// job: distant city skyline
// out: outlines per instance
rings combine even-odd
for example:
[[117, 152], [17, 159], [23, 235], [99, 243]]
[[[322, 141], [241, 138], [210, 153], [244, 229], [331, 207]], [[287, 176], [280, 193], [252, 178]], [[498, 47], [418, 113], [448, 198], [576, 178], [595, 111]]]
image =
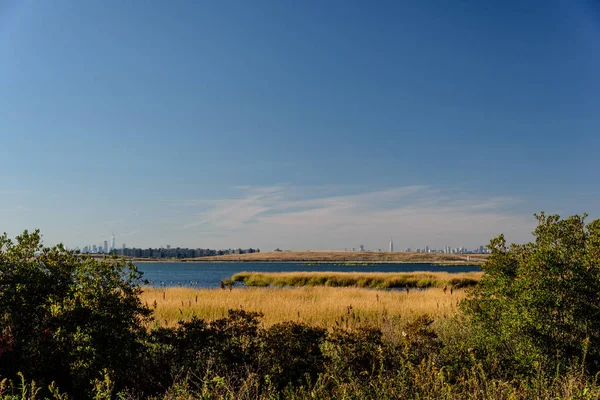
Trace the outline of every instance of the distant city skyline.
[[170, 247], [148, 248], [129, 248], [124, 245], [119, 249], [115, 248], [106, 253], [103, 248], [92, 245], [88, 245], [80, 249], [77, 248], [68, 250], [78, 250], [83, 254], [113, 254], [119, 256], [147, 258], [192, 258], [210, 256], [253, 253], [260, 252], [260, 249], [254, 248], [243, 249], [239, 248], [219, 249], [195, 248]]
[[452, 2], [437, 0], [424, 2], [260, 1], [62, 1], [0, 1], [0, 157], [4, 165], [0, 187], [0, 229], [13, 237], [24, 230], [41, 229], [45, 245], [61, 242], [68, 246], [94, 245], [109, 249], [123, 242], [136, 247], [156, 247], [166, 243], [183, 247], [246, 248], [340, 249], [350, 246], [387, 250], [390, 235], [397, 249], [484, 244], [502, 232], [509, 241], [528, 242], [537, 223], [531, 214], [544, 210], [565, 216], [587, 212], [590, 220], [600, 217], [600, 186], [595, 184], [600, 163], [593, 150], [600, 148], [600, 50], [600, 3], [582, 0], [538, 2]]
[[[439, 249], [427, 245], [421, 248], [420, 247], [414, 248], [407, 247], [402, 250], [395, 250], [392, 237], [390, 237], [387, 252], [404, 252], [460, 254], [467, 253], [487, 253], [486, 245], [478, 245], [474, 247], [460, 246], [454, 247], [447, 245]], [[82, 246], [66, 247], [73, 250], [79, 250], [83, 253], [104, 254], [112, 253], [114, 249], [118, 254], [125, 255], [131, 255], [123, 253], [127, 250], [131, 250], [135, 249], [140, 250], [150, 249], [163, 250], [171, 250], [171, 244], [161, 245], [154, 248], [150, 247], [138, 246], [127, 247], [124, 242], [119, 249], [115, 244], [116, 235], [111, 234], [111, 247], [108, 249], [108, 242], [104, 240], [104, 246], [98, 246], [90, 244]], [[375, 252], [383, 252], [382, 248], [370, 248], [360, 243], [360, 245], [349, 248], [345, 246], [344, 251]], [[189, 250], [200, 249], [207, 249], [207, 247], [199, 246], [194, 246], [188, 247], [175, 245], [172, 250], [181, 249]], [[230, 246], [229, 248], [219, 249], [222, 250], [233, 250], [234, 254], [236, 249], [243, 249], [237, 246]], [[280, 247], [275, 249], [263, 249], [263, 252], [281, 251]], [[286, 248], [286, 251], [303, 250], [312, 250], [310, 249], [294, 249]], [[342, 249], [332, 249], [327, 250], [338, 251]], [[199, 255], [191, 255], [188, 257], [196, 257]], [[258, 247], [250, 248], [251, 249], [258, 249]], [[148, 254], [143, 257], [150, 257]]]

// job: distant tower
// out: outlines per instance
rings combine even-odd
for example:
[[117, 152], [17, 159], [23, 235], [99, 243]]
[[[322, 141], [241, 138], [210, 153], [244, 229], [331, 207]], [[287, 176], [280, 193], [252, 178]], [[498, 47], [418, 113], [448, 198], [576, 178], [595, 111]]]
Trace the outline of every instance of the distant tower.
[[104, 244], [104, 253], [108, 253], [108, 243], [105, 239]]
[[394, 246], [392, 238], [390, 236], [389, 248], [389, 252], [394, 252]]
[[115, 248], [115, 236], [116, 235], [112, 234], [111, 241], [111, 245], [110, 250], [114, 250]]

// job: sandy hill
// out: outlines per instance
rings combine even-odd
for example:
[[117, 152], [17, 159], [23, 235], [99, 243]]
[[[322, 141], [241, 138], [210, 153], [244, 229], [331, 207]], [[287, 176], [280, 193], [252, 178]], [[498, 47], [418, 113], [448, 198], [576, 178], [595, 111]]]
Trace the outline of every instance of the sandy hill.
[[411, 263], [423, 262], [444, 263], [467, 263], [467, 259], [472, 263], [482, 263], [487, 259], [487, 255], [471, 254], [470, 255], [458, 254], [419, 253], [393, 252], [362, 252], [340, 251], [286, 251], [282, 252], [275, 252], [259, 253], [205, 257], [194, 259], [188, 259], [188, 261], [226, 261], [249, 262], [388, 262]]

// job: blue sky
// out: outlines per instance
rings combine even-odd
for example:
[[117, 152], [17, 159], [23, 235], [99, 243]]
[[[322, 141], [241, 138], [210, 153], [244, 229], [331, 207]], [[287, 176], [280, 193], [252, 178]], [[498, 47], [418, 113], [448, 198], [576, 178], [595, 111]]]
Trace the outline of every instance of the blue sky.
[[61, 241], [70, 247], [102, 243], [113, 231], [119, 243], [142, 247], [168, 244], [195, 247], [315, 248], [384, 247], [392, 235], [398, 248], [432, 246], [476, 246], [503, 232], [513, 241], [527, 240], [535, 224], [532, 214], [541, 210], [566, 215], [587, 212], [592, 219], [600, 216], [597, 155], [600, 143], [600, 4], [582, 0], [530, 1], [266, 1], [0, 1], [0, 229], [13, 236], [25, 229], [40, 228], [48, 245]]

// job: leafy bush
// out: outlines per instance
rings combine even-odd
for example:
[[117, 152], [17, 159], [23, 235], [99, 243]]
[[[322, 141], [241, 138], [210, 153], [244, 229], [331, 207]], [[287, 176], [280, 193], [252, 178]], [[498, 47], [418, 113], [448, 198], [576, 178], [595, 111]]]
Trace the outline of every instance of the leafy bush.
[[489, 246], [493, 253], [482, 268], [485, 273], [479, 285], [471, 291], [463, 307], [479, 330], [483, 352], [492, 353], [501, 363], [500, 368], [509, 374], [519, 371], [526, 374], [533, 370], [533, 366], [541, 363], [546, 368], [563, 370], [574, 362], [580, 362], [592, 371], [598, 371], [600, 359], [600, 219], [585, 225], [585, 216], [575, 216], [562, 220], [557, 215], [547, 216], [543, 213], [536, 216], [539, 223], [534, 232], [535, 242], [522, 245], [513, 244], [509, 248], [503, 235], [492, 240]]
[[382, 359], [383, 351], [382, 333], [379, 329], [368, 327], [361, 327], [355, 330], [336, 328], [328, 335], [326, 343], [324, 347], [324, 352], [326, 359], [326, 367], [329, 374], [336, 376], [352, 378], [366, 378], [375, 373]]
[[211, 339], [211, 345], [208, 356], [214, 363], [215, 372], [222, 376], [227, 375], [234, 377], [243, 377], [251, 370], [255, 370], [257, 361], [259, 328], [260, 320], [263, 315], [257, 312], [249, 312], [241, 309], [239, 310], [229, 310], [227, 317], [216, 320], [210, 323], [210, 327], [214, 336]]
[[289, 384], [304, 383], [307, 376], [311, 381], [316, 378], [318, 373], [323, 369], [324, 358], [320, 347], [326, 337], [326, 332], [323, 328], [311, 327], [305, 324], [293, 322], [285, 322], [271, 326], [261, 334], [259, 353], [260, 374], [267, 376], [277, 389], [282, 389]]
[[148, 383], [145, 388], [146, 392], [156, 393], [184, 380], [189, 387], [197, 391], [211, 379], [227, 376], [233, 383], [243, 381], [251, 373], [257, 370], [259, 351], [259, 336], [262, 332], [259, 326], [261, 314], [242, 310], [228, 310], [228, 316], [208, 323], [198, 318], [193, 318], [189, 321], [180, 321], [177, 328], [156, 328], [149, 334], [144, 375], [152, 377], [153, 381]]
[[103, 370], [111, 371], [118, 389], [134, 380], [136, 359], [143, 350], [139, 339], [145, 335], [144, 322], [151, 313], [139, 301], [141, 274], [133, 264], [115, 259], [99, 261], [86, 257], [81, 257], [65, 250], [61, 245], [50, 248], [42, 247], [39, 231], [30, 233], [26, 231], [13, 242], [4, 235], [0, 237], [0, 376], [14, 379], [19, 371], [29, 378], [44, 382], [56, 381], [59, 387], [75, 396], [85, 396], [91, 389], [91, 382], [100, 377]]
[[433, 319], [427, 315], [417, 316], [414, 320], [408, 322], [403, 329], [401, 343], [403, 347], [404, 358], [412, 363], [417, 364], [424, 360], [439, 355], [442, 344], [437, 335], [432, 328]]

